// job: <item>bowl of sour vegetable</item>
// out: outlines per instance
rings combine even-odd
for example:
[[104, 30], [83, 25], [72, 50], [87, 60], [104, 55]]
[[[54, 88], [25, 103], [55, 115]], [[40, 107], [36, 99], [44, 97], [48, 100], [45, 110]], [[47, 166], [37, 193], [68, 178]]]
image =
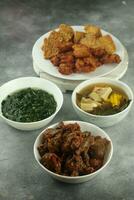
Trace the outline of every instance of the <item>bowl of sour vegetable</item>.
[[101, 127], [108, 127], [113, 125], [119, 122], [125, 118], [131, 109], [131, 107], [133, 103], [133, 93], [131, 89], [128, 85], [121, 81], [102, 77], [104, 78], [96, 78], [88, 80], [85, 81], [79, 84], [74, 90], [72, 94], [72, 103], [75, 110], [81, 119], [87, 122], [93, 123]]
[[31, 130], [38, 129], [48, 124], [55, 116], [58, 112], [62, 106], [63, 102], [63, 97], [62, 93], [58, 87], [53, 83], [47, 80], [35, 77], [23, 77], [25, 78], [20, 78], [12, 80], [6, 83], [0, 87], [0, 114], [3, 119], [10, 125], [18, 129], [25, 130]]

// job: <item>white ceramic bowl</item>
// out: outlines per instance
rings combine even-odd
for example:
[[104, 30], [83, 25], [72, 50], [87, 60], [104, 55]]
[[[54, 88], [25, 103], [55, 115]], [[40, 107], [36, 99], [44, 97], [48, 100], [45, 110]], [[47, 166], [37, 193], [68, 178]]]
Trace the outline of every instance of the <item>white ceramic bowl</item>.
[[[89, 131], [93, 134], [92, 135], [98, 136], [98, 135], [104, 138], [104, 137], [107, 138], [110, 142], [109, 146], [108, 147], [107, 152], [104, 159], [104, 163], [103, 165], [100, 169], [93, 173], [87, 175], [72, 177], [60, 175], [53, 172], [44, 167], [40, 162], [40, 158], [41, 158], [38, 151], [37, 147], [41, 144], [42, 140], [42, 135], [46, 129], [41, 132], [36, 139], [34, 145], [34, 155], [36, 160], [41, 168], [47, 173], [54, 178], [60, 181], [70, 183], [80, 183], [88, 181], [95, 177], [98, 174], [107, 166], [110, 161], [112, 157], [113, 151], [113, 146], [112, 142], [110, 138], [106, 133], [105, 131], [94, 125], [86, 122], [78, 121], [64, 121], [65, 124], [68, 124], [77, 122], [80, 126], [82, 131]], [[54, 124], [47, 128], [54, 128], [56, 127], [58, 123]]]
[[[124, 118], [125, 118], [129, 111], [130, 111], [133, 101], [133, 95], [132, 91], [128, 85], [118, 80], [111, 79], [107, 78], [95, 78], [83, 82], [78, 85], [74, 90], [72, 94], [72, 103], [74, 108], [76, 112], [82, 120], [89, 122], [90, 122], [97, 125], [101, 127], [108, 127], [113, 125], [119, 122]], [[120, 88], [126, 93], [128, 97], [131, 101], [128, 106], [127, 108], [120, 112], [112, 115], [103, 116], [91, 114], [84, 111], [80, 108], [77, 106], [76, 101], [76, 93], [78, 93], [84, 88], [87, 86], [95, 84], [99, 84], [97, 83], [102, 83], [111, 84]]]
[[[21, 77], [23, 78], [18, 78], [10, 81], [6, 83], [0, 87], [0, 115], [3, 119], [7, 123], [15, 128], [22, 130], [31, 130], [38, 129], [42, 127], [47, 125], [55, 116], [58, 112], [62, 106], [63, 102], [63, 95], [59, 88], [53, 83], [47, 80], [35, 77]], [[32, 122], [26, 123], [13, 121], [3, 116], [1, 109], [1, 104], [4, 99], [9, 95], [17, 91], [29, 87], [36, 88], [44, 90], [48, 92], [54, 96], [55, 100], [57, 103], [57, 107], [55, 112], [49, 117], [43, 120], [38, 121], [36, 122]]]

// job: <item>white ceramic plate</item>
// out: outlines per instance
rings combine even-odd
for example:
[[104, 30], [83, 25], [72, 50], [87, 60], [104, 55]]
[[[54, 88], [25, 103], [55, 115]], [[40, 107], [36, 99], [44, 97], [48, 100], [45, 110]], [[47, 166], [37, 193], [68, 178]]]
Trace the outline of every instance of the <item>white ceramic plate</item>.
[[[76, 73], [69, 75], [63, 75], [60, 73], [58, 71], [57, 67], [54, 66], [48, 59], [44, 59], [43, 53], [41, 49], [41, 48], [43, 44], [44, 38], [46, 38], [49, 36], [50, 32], [48, 32], [39, 38], [34, 45], [32, 51], [33, 61], [37, 63], [41, 70], [55, 77], [56, 77], [69, 80], [84, 80], [96, 77], [106, 76], [107, 75], [118, 68], [122, 63], [122, 61], [119, 63], [121, 64], [107, 64], [103, 65], [95, 70], [94, 72], [86, 73]], [[111, 34], [103, 30], [101, 30], [103, 35], [109, 34], [112, 38], [116, 46], [116, 53], [121, 57], [121, 61], [122, 60], [124, 59], [124, 50], [123, 46], [119, 40]], [[84, 31], [84, 26], [72, 26], [72, 28], [76, 31]]]

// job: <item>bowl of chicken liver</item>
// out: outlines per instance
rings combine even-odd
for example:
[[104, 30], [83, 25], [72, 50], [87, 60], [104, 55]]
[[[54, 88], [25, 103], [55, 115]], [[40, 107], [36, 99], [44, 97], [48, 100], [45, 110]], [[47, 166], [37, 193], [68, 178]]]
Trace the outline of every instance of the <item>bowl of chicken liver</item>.
[[48, 174], [54, 178], [60, 181], [70, 183], [80, 183], [85, 182], [90, 180], [103, 171], [111, 160], [113, 152], [113, 147], [112, 142], [110, 138], [105, 131], [95, 125], [86, 122], [78, 121], [66, 121], [57, 123], [43, 130], [38, 136], [35, 141], [34, 146], [34, 155], [37, 162], [40, 167]]

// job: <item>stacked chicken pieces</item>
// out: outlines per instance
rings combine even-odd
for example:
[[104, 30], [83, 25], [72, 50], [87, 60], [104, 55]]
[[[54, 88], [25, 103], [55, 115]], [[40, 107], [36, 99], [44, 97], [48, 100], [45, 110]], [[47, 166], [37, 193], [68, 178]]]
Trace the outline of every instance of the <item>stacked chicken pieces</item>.
[[62, 23], [59, 27], [58, 31], [52, 31], [49, 36], [49, 37], [44, 39], [44, 43], [42, 47], [45, 59], [50, 59], [53, 64], [57, 67], [59, 72], [62, 74], [68, 75], [74, 73], [88, 73], [95, 70], [98, 67], [104, 64], [115, 63], [120, 63], [121, 59], [120, 59], [119, 55], [115, 54], [116, 48], [116, 47], [110, 35], [102, 35], [100, 28], [96, 26], [92, 25], [88, 25], [84, 27], [85, 32], [75, 31], [71, 28], [73, 27], [63, 24]]

